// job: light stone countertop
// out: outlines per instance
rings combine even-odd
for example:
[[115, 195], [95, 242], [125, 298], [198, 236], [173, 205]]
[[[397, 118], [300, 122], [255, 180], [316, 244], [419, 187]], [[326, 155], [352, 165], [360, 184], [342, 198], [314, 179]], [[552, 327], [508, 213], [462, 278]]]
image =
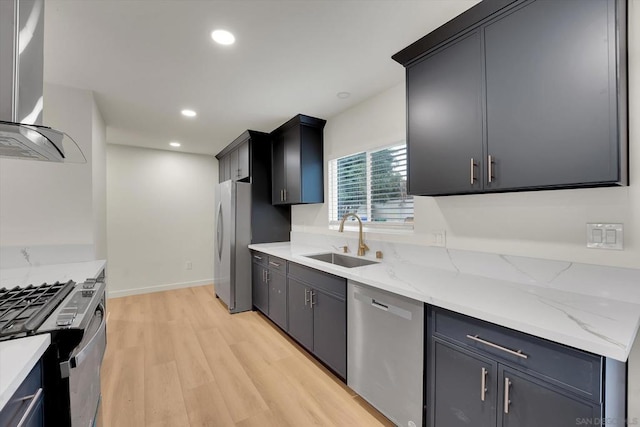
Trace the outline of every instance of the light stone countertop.
[[292, 242], [269, 243], [249, 245], [250, 249], [256, 250], [374, 287], [516, 330], [624, 362], [628, 357], [640, 323], [640, 270], [608, 267], [466, 251], [385, 243], [384, 259], [378, 264], [354, 268], [345, 268], [303, 256], [330, 251], [337, 252], [336, 242], [324, 237], [295, 237], [292, 232]]
[[44, 334], [0, 342], [0, 409], [1, 411], [28, 375], [37, 362], [47, 349], [51, 341], [50, 334]]

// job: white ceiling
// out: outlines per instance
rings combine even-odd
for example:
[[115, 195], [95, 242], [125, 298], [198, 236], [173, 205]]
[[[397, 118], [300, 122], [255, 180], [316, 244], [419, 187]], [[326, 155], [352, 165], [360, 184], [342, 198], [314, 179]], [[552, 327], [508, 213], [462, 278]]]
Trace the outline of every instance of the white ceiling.
[[[171, 140], [182, 142], [181, 151], [215, 154], [248, 128], [269, 132], [296, 114], [302, 113], [327, 119], [356, 104], [404, 80], [404, 69], [390, 56], [475, 4], [479, 0], [242, 0], [210, 1], [198, 0], [47, 0], [45, 14], [45, 81], [94, 91], [97, 103], [107, 126], [107, 142], [112, 143], [166, 149]], [[214, 44], [209, 33], [216, 28], [226, 28], [236, 35], [236, 44], [227, 47]], [[182, 108], [192, 108], [199, 113], [195, 119], [186, 119], [179, 114]], [[353, 94], [347, 100], [340, 99], [335, 95], [343, 90]]]

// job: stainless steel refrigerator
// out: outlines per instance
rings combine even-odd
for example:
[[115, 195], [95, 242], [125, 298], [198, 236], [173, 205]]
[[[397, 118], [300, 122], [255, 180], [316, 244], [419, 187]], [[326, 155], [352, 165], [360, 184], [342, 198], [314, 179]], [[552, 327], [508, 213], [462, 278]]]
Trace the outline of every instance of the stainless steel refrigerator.
[[216, 230], [214, 264], [214, 283], [216, 295], [226, 304], [231, 313], [246, 311], [252, 309], [251, 286], [251, 268], [249, 252], [247, 247], [251, 242], [251, 184], [243, 182], [225, 181], [218, 184], [216, 194], [217, 207], [216, 218]]
[[251, 255], [247, 245], [254, 243], [289, 241], [290, 225], [290, 206], [275, 206], [271, 205], [270, 172], [269, 168], [261, 168], [258, 162], [253, 162], [253, 171], [255, 178], [252, 183], [231, 180], [218, 183], [216, 189], [216, 210], [215, 217], [216, 231], [214, 249], [214, 287], [216, 295], [227, 305], [230, 312], [235, 313], [252, 309], [251, 261]]

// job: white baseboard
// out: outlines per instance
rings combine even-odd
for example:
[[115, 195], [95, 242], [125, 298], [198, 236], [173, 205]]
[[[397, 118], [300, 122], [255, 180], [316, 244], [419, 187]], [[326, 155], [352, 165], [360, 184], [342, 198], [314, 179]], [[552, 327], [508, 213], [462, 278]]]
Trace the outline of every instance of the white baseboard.
[[114, 298], [126, 296], [150, 293], [192, 287], [209, 285], [213, 285], [213, 279], [205, 279], [196, 281], [166, 284], [161, 285], [137, 288], [122, 290], [109, 290], [107, 284], [107, 290], [108, 298]]

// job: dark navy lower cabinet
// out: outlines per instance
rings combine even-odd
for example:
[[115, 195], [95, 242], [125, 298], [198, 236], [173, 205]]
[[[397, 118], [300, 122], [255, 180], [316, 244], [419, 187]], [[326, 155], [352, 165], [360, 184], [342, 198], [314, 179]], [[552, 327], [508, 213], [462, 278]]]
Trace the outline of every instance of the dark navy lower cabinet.
[[504, 397], [499, 400], [499, 426], [506, 427], [563, 427], [580, 425], [581, 420], [588, 420], [594, 423], [601, 418], [601, 405], [572, 395], [568, 391], [551, 385], [537, 378], [504, 366], [500, 366], [498, 382], [499, 395]]
[[434, 367], [430, 380], [432, 400], [432, 411], [433, 419], [429, 425], [454, 427], [471, 426], [496, 426], [497, 390], [497, 363], [490, 359], [461, 348], [442, 340], [434, 339], [431, 344]]
[[346, 291], [346, 279], [298, 264], [289, 262], [288, 281], [288, 333], [316, 357], [343, 379], [346, 379], [347, 350]]
[[489, 427], [564, 427], [580, 425], [603, 425], [603, 419], [614, 425], [624, 425], [626, 393], [626, 364], [476, 319], [435, 307], [427, 307], [427, 336], [425, 396], [426, 422], [427, 427], [456, 427], [460, 426]]
[[[252, 264], [252, 293], [253, 305], [263, 313], [268, 315], [269, 299], [269, 286], [267, 280], [268, 269], [264, 266], [254, 260]], [[260, 258], [265, 255], [255, 254], [252, 256]]]

